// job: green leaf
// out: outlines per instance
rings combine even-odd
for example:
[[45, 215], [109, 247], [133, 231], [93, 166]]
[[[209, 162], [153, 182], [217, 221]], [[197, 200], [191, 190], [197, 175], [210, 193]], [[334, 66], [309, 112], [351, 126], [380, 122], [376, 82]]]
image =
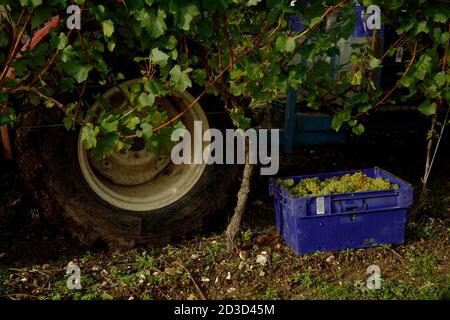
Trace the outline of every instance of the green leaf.
[[119, 142], [119, 135], [115, 133], [110, 133], [98, 140], [97, 144], [93, 152], [94, 157], [98, 160], [104, 159], [112, 154], [116, 148], [116, 146]]
[[98, 127], [94, 127], [92, 123], [89, 123], [81, 129], [81, 134], [80, 139], [85, 148], [85, 149], [89, 150], [96, 147], [97, 143], [97, 139], [96, 138], [99, 132], [99, 128]]
[[67, 131], [76, 129], [75, 128], [75, 124], [76, 124], [74, 120], [69, 116], [65, 116], [63, 120], [64, 125]]
[[111, 37], [114, 32], [114, 23], [110, 20], [106, 20], [101, 22], [104, 35], [107, 38]]
[[430, 101], [426, 101], [419, 106], [419, 111], [427, 116], [433, 115], [436, 113], [437, 109], [437, 104], [433, 102], [434, 103], [430, 103]]
[[426, 54], [423, 54], [420, 58], [418, 63], [416, 65], [416, 69], [414, 73], [415, 77], [420, 80], [424, 80], [425, 76], [430, 72], [431, 72], [432, 64], [431, 65], [432, 58]]
[[416, 35], [417, 35], [422, 32], [427, 33], [429, 32], [429, 28], [427, 26], [427, 21], [421, 21], [423, 22], [419, 22], [417, 25], [416, 31]]
[[263, 0], [248, 0], [247, 4], [245, 5], [250, 6], [255, 6], [260, 2]]
[[128, 120], [125, 125], [126, 127], [127, 128], [131, 130], [135, 130], [136, 126], [141, 123], [139, 117], [133, 117], [129, 119]]
[[186, 90], [187, 88], [192, 86], [192, 83], [188, 75], [189, 73], [193, 71], [193, 69], [189, 68], [182, 70], [181, 69], [180, 65], [176, 65], [171, 69], [169, 73], [170, 75], [170, 84], [175, 87], [178, 91], [182, 92]]
[[150, 35], [153, 39], [155, 39], [161, 36], [165, 33], [167, 26], [165, 22], [166, 14], [163, 10], [159, 9], [158, 8], [157, 14], [151, 13], [150, 16], [150, 21], [148, 22], [147, 29], [149, 31]]
[[140, 128], [141, 126], [142, 132], [142, 137], [146, 140], [150, 139], [153, 135], [153, 126], [148, 123], [141, 123]]
[[372, 70], [377, 68], [381, 66], [382, 61], [380, 59], [373, 57], [375, 58], [372, 58], [369, 62], [369, 69]]
[[167, 66], [169, 55], [168, 55], [162, 51], [157, 48], [155, 48], [151, 51], [150, 58], [151, 62], [160, 66], [163, 67]]
[[[9, 96], [8, 95], [8, 94], [1, 92], [0, 93], [0, 105], [2, 105], [7, 101], [8, 101]], [[1, 111], [1, 107], [0, 109]]]
[[15, 111], [12, 107], [8, 107], [4, 112], [0, 112], [0, 126], [7, 126], [5, 125], [13, 126], [16, 120], [16, 116]]
[[109, 40], [107, 44], [107, 47], [110, 52], [113, 52], [116, 46], [116, 43], [114, 41], [110, 40]]
[[276, 49], [280, 52], [291, 52], [295, 50], [296, 44], [295, 40], [293, 38], [289, 38], [287, 35], [283, 34], [279, 36], [276, 41]]
[[190, 31], [190, 26], [193, 19], [200, 14], [200, 12], [197, 7], [196, 5], [192, 4], [181, 8], [179, 11], [178, 21], [177, 25], [182, 29], [186, 31]]
[[155, 97], [152, 93], [148, 94], [146, 93], [142, 93], [139, 97], [139, 101], [142, 106], [145, 107], [149, 107], [153, 106], [155, 101]]
[[402, 79], [401, 78], [400, 83], [403, 87], [408, 88], [415, 82], [415, 79], [412, 77], [406, 77]]
[[8, 38], [7, 38], [0, 34], [0, 47], [6, 47], [9, 43], [9, 42]]
[[245, 82], [238, 84], [235, 83], [237, 82], [231, 81], [230, 84], [230, 92], [235, 96], [241, 96], [244, 91], [246, 87], [246, 83]]
[[338, 110], [334, 115], [332, 121], [332, 128], [336, 130], [337, 131], [339, 131], [341, 127], [344, 123], [345, 122], [350, 120], [350, 111], [344, 110]]
[[111, 133], [116, 132], [118, 128], [119, 122], [120, 121], [116, 120], [111, 122], [105, 121], [104, 120], [101, 124], [101, 133], [105, 135]]
[[436, 83], [438, 87], [442, 87], [447, 81], [449, 81], [450, 76], [445, 73], [446, 72], [440, 71], [442, 72], [437, 73], [434, 78], [434, 82]]
[[76, 53], [71, 45], [67, 46], [63, 49], [60, 58], [61, 56], [61, 61], [63, 61], [65, 63], [69, 62], [69, 61], [75, 57], [76, 57]]
[[67, 45], [69, 41], [67, 35], [64, 33], [60, 33], [57, 44], [57, 49], [63, 50]]
[[75, 73], [74, 77], [77, 82], [80, 83], [84, 82], [88, 77], [89, 72], [93, 69], [93, 66], [89, 65], [81, 65], [83, 66], [79, 66], [79, 70]]
[[240, 108], [233, 108], [230, 115], [234, 125], [238, 128], [244, 130], [248, 130], [246, 129], [250, 128], [251, 123], [251, 119], [245, 116], [245, 115], [244, 111]]
[[100, 298], [102, 299], [100, 300], [112, 300], [114, 299], [113, 296], [112, 296], [109, 294], [105, 292], [103, 293], [102, 293]]
[[194, 78], [196, 83], [200, 85], [203, 85], [205, 82], [207, 75], [207, 71], [203, 69], [196, 69], [194, 72]]
[[26, 6], [30, 7], [35, 8], [40, 5], [42, 5], [42, 0], [20, 0], [20, 2], [22, 6]]
[[365, 127], [361, 124], [359, 124], [355, 126], [352, 129], [353, 133], [355, 133], [357, 135], [362, 135], [365, 131]]
[[209, 38], [213, 35], [213, 24], [211, 20], [205, 19], [201, 19], [198, 24], [199, 34], [204, 37]]
[[354, 86], [359, 86], [361, 84], [362, 78], [362, 72], [360, 71], [358, 71], [354, 73], [352, 78], [351, 83]]

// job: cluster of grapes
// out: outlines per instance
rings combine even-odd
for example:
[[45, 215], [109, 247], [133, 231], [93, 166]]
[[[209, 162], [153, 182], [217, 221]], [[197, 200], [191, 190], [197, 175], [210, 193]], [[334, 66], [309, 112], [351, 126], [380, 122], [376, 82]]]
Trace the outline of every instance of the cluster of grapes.
[[362, 172], [358, 172], [353, 174], [346, 174], [340, 177], [334, 177], [326, 179], [322, 181], [318, 178], [309, 178], [301, 180], [297, 185], [293, 179], [278, 180], [279, 184], [290, 192], [294, 197], [304, 197], [353, 192], [360, 192], [375, 191], [393, 189], [398, 189], [399, 186], [391, 183], [389, 179], [377, 178], [371, 178]]

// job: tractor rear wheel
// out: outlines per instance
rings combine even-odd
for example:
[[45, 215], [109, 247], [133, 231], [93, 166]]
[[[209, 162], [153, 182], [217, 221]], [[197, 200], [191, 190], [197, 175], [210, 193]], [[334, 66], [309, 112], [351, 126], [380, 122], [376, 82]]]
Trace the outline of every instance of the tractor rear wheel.
[[[47, 126], [61, 122], [61, 114], [53, 110], [42, 109], [25, 112], [21, 115], [16, 141], [19, 166], [36, 202], [42, 207], [49, 218], [58, 224], [62, 224], [85, 243], [90, 244], [100, 239], [112, 246], [130, 247], [136, 244], [160, 245], [201, 229], [205, 219], [218, 209], [224, 207], [232, 186], [242, 169], [238, 166], [224, 165], [174, 165], [170, 160], [170, 155], [155, 155], [147, 151], [138, 141], [128, 153], [116, 153], [100, 162], [89, 156], [80, 143], [79, 132], [68, 132], [62, 127]], [[184, 110], [194, 99], [189, 93], [183, 92], [157, 101], [158, 105], [166, 110], [170, 116]], [[193, 130], [193, 121], [202, 121], [205, 130], [213, 124], [198, 103], [182, 120], [188, 130]], [[121, 91], [114, 87], [103, 96], [116, 104]]]

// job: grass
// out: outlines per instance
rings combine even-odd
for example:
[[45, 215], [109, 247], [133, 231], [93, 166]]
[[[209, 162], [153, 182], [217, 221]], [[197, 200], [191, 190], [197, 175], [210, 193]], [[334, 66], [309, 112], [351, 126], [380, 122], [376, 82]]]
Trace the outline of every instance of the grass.
[[10, 289], [7, 287], [5, 282], [8, 276], [9, 272], [9, 271], [6, 267], [0, 266], [0, 297], [3, 296], [7, 295], [9, 293]]
[[405, 254], [409, 260], [411, 273], [416, 276], [421, 276], [426, 278], [432, 276], [432, 274], [438, 264], [437, 260], [432, 257], [428, 254], [424, 252], [417, 251], [413, 251], [409, 250]]

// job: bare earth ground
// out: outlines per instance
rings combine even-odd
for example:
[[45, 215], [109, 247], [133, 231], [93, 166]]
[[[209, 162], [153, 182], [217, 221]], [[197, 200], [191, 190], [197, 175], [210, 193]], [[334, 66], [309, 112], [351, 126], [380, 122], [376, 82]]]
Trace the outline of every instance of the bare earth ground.
[[[407, 240], [405, 245], [322, 253], [299, 256], [277, 237], [272, 200], [267, 194], [267, 177], [256, 177], [240, 238], [240, 252], [228, 252], [222, 234], [226, 221], [217, 222], [210, 230], [194, 237], [159, 249], [138, 248], [127, 251], [109, 250], [100, 244], [92, 248], [84, 247], [57, 226], [49, 225], [40, 209], [35, 206], [27, 194], [17, 169], [12, 164], [0, 163], [0, 215], [2, 222], [0, 237], [0, 297], [8, 299], [199, 299], [203, 296], [208, 299], [450, 299], [450, 189], [449, 138], [442, 147], [431, 180], [428, 201], [416, 205], [410, 210], [407, 232]], [[306, 147], [299, 148], [293, 156], [283, 156], [280, 175], [291, 175], [373, 167], [377, 165], [412, 183], [416, 188], [416, 199], [419, 191], [424, 159], [424, 134], [402, 132], [395, 134], [371, 132], [360, 138], [351, 138], [346, 145]], [[82, 290], [67, 290], [65, 273], [67, 264], [72, 261], [81, 267]], [[367, 267], [374, 264], [380, 267], [382, 275], [381, 290], [370, 290], [366, 288]], [[226, 210], [231, 215], [233, 208], [232, 203]]]

